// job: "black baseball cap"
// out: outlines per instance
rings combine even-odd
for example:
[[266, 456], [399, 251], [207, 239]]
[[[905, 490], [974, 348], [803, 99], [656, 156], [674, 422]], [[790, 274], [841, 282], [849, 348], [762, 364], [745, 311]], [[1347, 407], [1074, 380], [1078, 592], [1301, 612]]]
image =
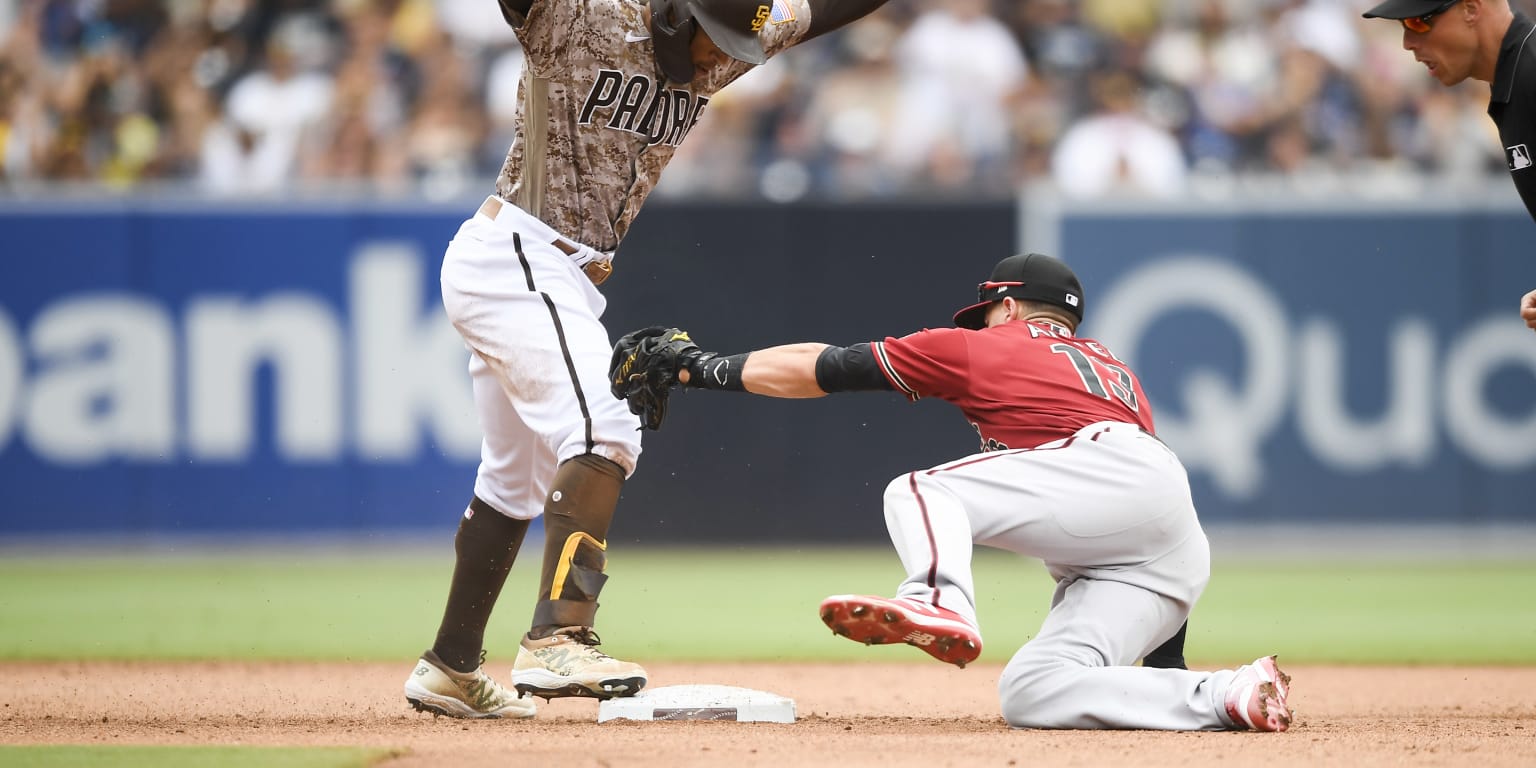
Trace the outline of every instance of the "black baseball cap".
[[768, 57], [759, 34], [764, 25], [775, 20], [772, 4], [784, 0], [648, 0], [651, 12], [650, 22], [656, 61], [663, 73], [672, 81], [686, 83], [693, 79], [695, 73], [690, 44], [701, 27], [718, 49], [732, 58], [753, 65], [763, 64]]
[[954, 315], [954, 322], [957, 327], [975, 330], [985, 327], [985, 315], [990, 305], [1006, 297], [1048, 303], [1064, 308], [1080, 322], [1083, 317], [1083, 291], [1078, 277], [1063, 261], [1037, 252], [1009, 256], [998, 263], [993, 269], [989, 280], [978, 285], [978, 303], [965, 307]]
[[684, 3], [701, 28], [706, 32], [714, 44], [730, 57], [749, 64], [758, 65], [765, 63], [767, 57], [759, 32], [770, 19], [772, 0], [692, 0]]
[[1380, 18], [1397, 20], [1414, 18], [1437, 12], [1441, 12], [1450, 6], [1455, 4], [1456, 0], [1385, 0], [1362, 14], [1363, 18]]

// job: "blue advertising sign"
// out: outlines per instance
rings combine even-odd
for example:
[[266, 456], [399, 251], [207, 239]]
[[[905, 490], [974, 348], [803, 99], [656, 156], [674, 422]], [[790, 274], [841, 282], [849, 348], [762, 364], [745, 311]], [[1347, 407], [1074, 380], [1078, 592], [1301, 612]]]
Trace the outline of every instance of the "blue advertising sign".
[[1098, 337], [1139, 372], [1153, 404], [1160, 434], [1178, 451], [1191, 473], [1202, 516], [1225, 521], [1536, 522], [1536, 337], [1517, 316], [1520, 297], [1536, 286], [1536, 227], [1522, 210], [1470, 211], [1348, 207], [1331, 210], [1223, 206], [1216, 210], [1076, 210], [1064, 212], [1039, 244], [1060, 250], [1089, 287], [1086, 334]]
[[[1161, 432], [1187, 463], [1205, 521], [1536, 522], [1536, 337], [1516, 316], [1518, 296], [1536, 286], [1535, 226], [1518, 210], [1063, 209], [1058, 217], [1022, 218], [1012, 205], [783, 206], [663, 202], [647, 209], [621, 251], [605, 318], [612, 335], [656, 322], [690, 329], [705, 347], [728, 353], [797, 340], [850, 344], [946, 324], [998, 259], [1024, 243], [1067, 258], [1086, 284], [1087, 334], [1099, 337], [1142, 375]], [[444, 245], [478, 200], [432, 205], [229, 206], [149, 203], [10, 203], [0, 213], [0, 534], [214, 534], [421, 530], [447, 537], [469, 497], [480, 444], [462, 343], [442, 315], [437, 276]], [[648, 433], [638, 473], [627, 483], [612, 535], [626, 541], [878, 541], [885, 536], [880, 491], [893, 477], [977, 451], [974, 433], [950, 406], [871, 393], [794, 402], [702, 392], [678, 398], [662, 432]]]
[[6, 243], [0, 266], [0, 529], [9, 534], [62, 530], [178, 533], [417, 526], [428, 508], [453, 516], [464, 502], [478, 451], [478, 432], [464, 371], [468, 354], [441, 312], [435, 268], [459, 218], [445, 212], [227, 209], [192, 208], [164, 210], [104, 207], [6, 210], [0, 217]]
[[[418, 533], [448, 537], [470, 498], [481, 438], [466, 371], [469, 354], [442, 312], [438, 278], [443, 248], [479, 199], [429, 205], [350, 202], [296, 206], [136, 202], [0, 204], [0, 536], [73, 534]], [[605, 286], [611, 335], [658, 322], [696, 329], [711, 343], [743, 349], [817, 336], [848, 343], [914, 330], [972, 292], [977, 267], [1011, 246], [1013, 210], [1007, 202], [982, 206], [921, 207], [930, 217], [915, 226], [912, 206], [836, 208], [705, 203], [652, 205], [626, 239], [615, 275]], [[916, 409], [893, 395], [811, 404], [699, 396], [674, 409], [665, 431], [647, 434], [639, 471], [627, 484], [612, 536], [654, 542], [878, 539], [883, 533], [879, 489], [891, 475], [974, 450], [974, 437], [953, 413]], [[977, 263], [940, 258], [949, 253], [974, 254]]]

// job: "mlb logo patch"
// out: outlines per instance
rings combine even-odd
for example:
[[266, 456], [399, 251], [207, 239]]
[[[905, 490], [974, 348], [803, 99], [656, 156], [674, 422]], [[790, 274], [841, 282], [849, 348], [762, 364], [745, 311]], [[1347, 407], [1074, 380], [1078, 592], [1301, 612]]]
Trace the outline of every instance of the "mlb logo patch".
[[1075, 295], [1069, 293], [1065, 295], [1065, 300], [1068, 305], [1075, 307], [1079, 305], [1079, 298]]
[[1532, 161], [1528, 150], [1526, 144], [1518, 144], [1506, 148], [1509, 171], [1514, 171], [1528, 167], [1532, 165]]
[[773, 0], [770, 16], [770, 22], [775, 25], [778, 25], [794, 21], [795, 17], [793, 9], [786, 0]]

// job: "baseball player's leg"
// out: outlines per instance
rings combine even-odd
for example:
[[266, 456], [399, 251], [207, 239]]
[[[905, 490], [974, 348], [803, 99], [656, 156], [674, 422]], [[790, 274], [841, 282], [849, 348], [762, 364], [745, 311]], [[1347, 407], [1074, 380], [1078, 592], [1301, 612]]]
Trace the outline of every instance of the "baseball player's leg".
[[479, 667], [486, 626], [529, 526], [529, 521], [511, 518], [501, 514], [480, 498], [474, 497], [461, 518], [454, 542], [455, 562], [443, 616], [431, 651], [449, 668], [459, 672], [470, 672]]
[[1018, 651], [998, 679], [1003, 718], [1013, 727], [1095, 729], [1219, 730], [1234, 727], [1225, 709], [1225, 695], [1236, 674], [1232, 671], [1204, 672], [1131, 666], [1159, 636], [1172, 633], [1187, 616], [1188, 606], [1137, 586], [1106, 579], [1067, 577], [1060, 582], [1051, 610], [1036, 637]]
[[543, 502], [547, 542], [540, 600], [535, 612], [533, 634], [537, 637], [563, 626], [592, 626], [595, 617], [597, 592], [601, 588], [606, 538], [623, 481], [633, 470], [641, 450], [637, 418], [608, 393], [607, 364], [612, 351], [608, 336], [581, 287], [569, 285], [572, 280], [587, 280], [566, 261], [563, 269], [534, 267], [530, 272], [540, 289], [538, 311], [524, 314], [519, 332], [530, 339], [499, 343], [508, 350], [488, 361], [509, 384], [510, 399], [522, 420], [555, 458], [558, 465]]
[[973, 577], [971, 572], [972, 536], [963, 503], [952, 492], [925, 472], [913, 472], [891, 481], [885, 492], [885, 513], [888, 531], [907, 575], [891, 599], [867, 595], [834, 595], [821, 602], [821, 618], [835, 633], [866, 644], [909, 643], [941, 661], [963, 666], [979, 657], [983, 643], [976, 620]]
[[[994, 542], [1010, 548], [1041, 548], [1058, 586], [1051, 611], [1037, 636], [1014, 656], [998, 683], [1005, 720], [1018, 727], [1201, 730], [1247, 727], [1234, 712], [1262, 710], [1264, 702], [1248, 697], [1234, 705], [1232, 697], [1268, 696], [1275, 719], [1267, 730], [1283, 729], [1284, 697], [1273, 662], [1213, 673], [1129, 666], [1179, 631], [1209, 578], [1209, 545], [1196, 517], [1183, 468], [1162, 445], [1134, 431], [1118, 430], [1048, 453], [1021, 456], [1029, 470], [1009, 472], [1009, 477], [1045, 491], [1035, 504], [1050, 516], [1049, 525], [1034, 525], [1026, 537], [1004, 524], [992, 532]], [[1050, 477], [1075, 478], [1052, 487]]]
[[467, 673], [479, 666], [485, 628], [532, 519], [542, 510], [543, 494], [554, 466], [554, 456], [521, 420], [488, 365], [477, 355], [471, 355], [469, 367], [475, 404], [484, 435], [475, 484], [475, 495], [461, 519], [455, 542], [455, 567], [445, 611], [432, 651], [452, 669]]
[[536, 639], [548, 636], [561, 627], [594, 625], [597, 607], [596, 600], [607, 577], [605, 573], [607, 536], [624, 478], [623, 470], [611, 461], [592, 454], [582, 454], [560, 464], [544, 514], [546, 537], [539, 595], [529, 635]]
[[[973, 542], [1046, 559], [1079, 544], [1056, 523], [1057, 513], [1070, 505], [1056, 500], [1071, 492], [1081, 473], [1061, 451], [1012, 451], [974, 455], [901, 477], [888, 484], [884, 498], [887, 527], [907, 575], [898, 590], [898, 597], [922, 600], [951, 611], [970, 622], [976, 623], [974, 585], [971, 569]], [[1134, 523], [1115, 523], [1123, 528]]]
[[442, 619], [432, 648], [424, 653], [404, 685], [407, 701], [417, 710], [465, 718], [531, 717], [536, 709], [532, 701], [513, 693], [484, 672], [482, 665], [485, 629], [530, 522], [503, 515], [479, 497], [474, 497], [462, 517], [455, 539], [455, 564]]
[[599, 318], [607, 301], [566, 255], [547, 243], [528, 241], [481, 216], [467, 221], [449, 249], [442, 271], [443, 298], [448, 317], [469, 346], [486, 361], [523, 423], [540, 438], [559, 464], [579, 454], [598, 454], [631, 474], [640, 451], [637, 418], [609, 394], [606, 377], [611, 345]]
[[[1189, 730], [1251, 729], [1285, 731], [1291, 721], [1286, 702], [1290, 681], [1270, 656], [1236, 669], [1207, 672], [1126, 666], [1156, 632], [1163, 632], [1188, 611], [1182, 602], [1121, 581], [1062, 574], [1051, 612], [1036, 638], [1019, 650], [999, 678], [999, 692], [1005, 720], [1015, 727]], [[1198, 557], [1199, 551], [1175, 551], [1171, 557]], [[1203, 546], [1203, 540], [1191, 540], [1195, 547]]]
[[557, 462], [554, 452], [541, 437], [524, 422], [508, 396], [500, 379], [480, 355], [472, 354], [469, 366], [477, 415], [483, 434], [480, 459], [474, 485], [475, 496], [509, 518], [531, 521], [542, 513]]
[[640, 665], [612, 658], [596, 648], [600, 641], [593, 628], [601, 590], [606, 580], [606, 537], [625, 473], [617, 464], [594, 454], [583, 454], [564, 461], [557, 472], [545, 512], [546, 540], [539, 596], [530, 630], [523, 638], [512, 675], [517, 691], [542, 697], [581, 696], [603, 699], [636, 694], [647, 683], [648, 675]]
[[[532, 519], [539, 511], [555, 457], [518, 417], [499, 378], [479, 355], [471, 353], [469, 369], [477, 412], [484, 436], [473, 498], [462, 516], [455, 539], [455, 564], [443, 616], [432, 648], [425, 652], [405, 684], [406, 699], [418, 709], [459, 717], [528, 717], [535, 712], [531, 699], [522, 698], [503, 687], [481, 669], [486, 626]], [[445, 257], [445, 264], [482, 257], [483, 244], [471, 239], [454, 241]]]
[[889, 483], [884, 496], [884, 510], [888, 532], [907, 575], [897, 590], [897, 597], [916, 599], [954, 612], [972, 624], [976, 623], [974, 584], [972, 569], [973, 545], [972, 529], [962, 500], [946, 485], [926, 472], [912, 472]]
[[[519, 690], [547, 697], [577, 695], [602, 698], [633, 694], [645, 684], [647, 674], [638, 665], [613, 659], [596, 649], [599, 639], [592, 628], [605, 575], [607, 534], [623, 482], [635, 465], [640, 452], [638, 420], [608, 394], [606, 372], [612, 344], [598, 318], [603, 298], [565, 256], [547, 245], [517, 242], [522, 288], [506, 285], [494, 311], [479, 309], [474, 301], [455, 302], [460, 312], [449, 312], [501, 382], [517, 414], [558, 462], [543, 502], [546, 540], [539, 599], [514, 666], [514, 682]], [[476, 281], [474, 291], [493, 290]]]

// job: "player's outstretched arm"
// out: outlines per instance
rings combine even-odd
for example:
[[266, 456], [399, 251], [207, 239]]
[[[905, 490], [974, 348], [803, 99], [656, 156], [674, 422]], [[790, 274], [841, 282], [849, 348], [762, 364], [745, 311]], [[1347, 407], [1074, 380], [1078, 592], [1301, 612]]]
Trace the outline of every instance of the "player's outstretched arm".
[[679, 381], [690, 387], [743, 391], [780, 398], [812, 398], [831, 393], [853, 391], [888, 391], [894, 388], [878, 364], [870, 342], [843, 347], [819, 343], [798, 343], [778, 346], [743, 354], [724, 356], [704, 352], [687, 364], [685, 373], [679, 373]]
[[1529, 327], [1536, 331], [1536, 289], [1525, 295], [1522, 299], [1520, 313], [1522, 318]]
[[[742, 355], [714, 356], [695, 365], [679, 374], [679, 380], [684, 386], [729, 389], [731, 376], [739, 376], [742, 390], [761, 395], [784, 398], [804, 398], [821, 397], [828, 393], [818, 385], [816, 374], [817, 359], [829, 345], [819, 343], [797, 343], [768, 348]], [[700, 374], [696, 382], [693, 377], [694, 369]]]
[[869, 343], [840, 347], [819, 343], [801, 343], [782, 345], [749, 353], [722, 355], [700, 349], [685, 330], [653, 325], [624, 335], [615, 345], [609, 368], [611, 391], [615, 398], [627, 401], [631, 411], [641, 417], [644, 428], [659, 429], [667, 410], [670, 391], [674, 386], [748, 392], [780, 398], [817, 398], [831, 392], [889, 390], [893, 387], [877, 363]]

